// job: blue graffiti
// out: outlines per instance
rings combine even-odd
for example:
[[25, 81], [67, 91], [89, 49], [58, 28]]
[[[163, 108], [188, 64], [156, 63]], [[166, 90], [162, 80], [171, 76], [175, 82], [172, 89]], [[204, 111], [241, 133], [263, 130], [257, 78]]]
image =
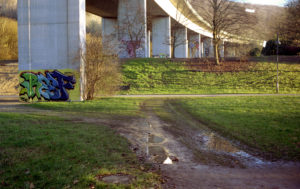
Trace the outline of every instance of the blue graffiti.
[[72, 76], [66, 76], [59, 72], [59, 71], [56, 70], [52, 72], [46, 71], [44, 76], [42, 73], [31, 73], [25, 72], [21, 73], [21, 77], [24, 81], [20, 83], [21, 89], [20, 94], [25, 100], [30, 99], [34, 99], [36, 96], [40, 101], [43, 97], [45, 100], [52, 101], [65, 101], [69, 100], [69, 94], [67, 90], [71, 90], [74, 89], [74, 85], [76, 82], [75, 78]]

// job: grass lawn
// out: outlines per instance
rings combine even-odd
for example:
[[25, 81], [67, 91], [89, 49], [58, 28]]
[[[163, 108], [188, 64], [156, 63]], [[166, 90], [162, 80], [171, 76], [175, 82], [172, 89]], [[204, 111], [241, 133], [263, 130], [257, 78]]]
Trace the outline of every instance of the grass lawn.
[[[202, 71], [201, 68], [195, 71], [191, 71], [187, 64], [180, 62], [171, 62], [165, 59], [136, 59], [132, 60], [128, 60], [122, 67], [124, 86], [130, 86], [130, 90], [121, 91], [121, 94], [209, 94], [232, 93], [276, 93], [276, 63], [257, 63], [256, 66], [240, 71], [230, 71], [230, 69], [224, 72], [220, 71], [216, 72]], [[300, 64], [280, 64], [279, 66], [280, 74], [280, 93], [300, 93]]]
[[139, 115], [139, 105], [142, 100], [143, 99], [137, 99], [117, 98], [105, 98], [97, 100], [80, 102], [41, 102], [27, 105], [32, 107], [41, 109], [50, 110], [69, 112], [92, 113], [97, 113], [113, 115], [120, 116], [135, 116]]
[[[108, 127], [99, 125], [75, 123], [56, 117], [36, 115], [27, 115], [15, 113], [0, 113], [0, 188], [89, 188], [93, 186], [96, 188], [141, 188], [152, 187], [156, 185], [159, 178], [157, 174], [149, 171], [141, 171], [140, 166], [135, 154], [129, 148], [129, 144], [126, 139], [118, 135]], [[128, 186], [122, 185], [112, 185], [96, 180], [97, 176], [104, 175], [114, 174], [116, 173], [132, 175], [134, 179], [132, 184]], [[51, 106], [50, 103], [46, 106]]]
[[183, 109], [190, 113], [195, 118], [205, 123], [214, 130], [224, 135], [242, 142], [243, 143], [260, 150], [267, 158], [274, 159], [300, 160], [300, 97], [285, 96], [281, 97], [271, 97], [227, 97], [205, 98], [189, 98], [171, 101], [171, 103], [175, 105], [176, 108]]

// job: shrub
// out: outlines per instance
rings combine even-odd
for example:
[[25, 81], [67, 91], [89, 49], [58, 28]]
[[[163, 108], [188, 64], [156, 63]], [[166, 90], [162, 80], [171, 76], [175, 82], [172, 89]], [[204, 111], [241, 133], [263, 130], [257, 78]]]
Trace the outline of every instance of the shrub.
[[[300, 47], [294, 46], [292, 42], [292, 41], [281, 40], [279, 46], [279, 55], [287, 55], [291, 56], [293, 55], [297, 55], [298, 52], [300, 52]], [[277, 53], [277, 41], [275, 40], [269, 40], [267, 43], [265, 49], [264, 47], [262, 53], [265, 55], [269, 56], [270, 55], [276, 55]]]
[[250, 51], [250, 56], [258, 57], [261, 56], [261, 49], [257, 48], [255, 48]]
[[85, 86], [85, 96], [87, 100], [92, 100], [96, 95], [100, 95], [104, 96], [107, 95], [111, 95], [118, 91], [120, 84], [121, 80], [121, 76], [119, 62], [118, 57], [108, 50], [112, 48], [110, 48], [106, 45], [102, 45], [102, 40], [100, 37], [96, 37], [88, 34], [86, 41], [86, 53], [82, 57], [85, 64], [86, 85]]

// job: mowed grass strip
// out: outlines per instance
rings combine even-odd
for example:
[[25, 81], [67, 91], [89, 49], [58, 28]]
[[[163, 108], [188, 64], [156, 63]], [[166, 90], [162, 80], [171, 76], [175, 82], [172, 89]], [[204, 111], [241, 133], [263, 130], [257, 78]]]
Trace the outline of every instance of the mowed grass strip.
[[[73, 123], [60, 118], [37, 115], [28, 115], [12, 113], [0, 113], [0, 188], [89, 188], [93, 186], [96, 188], [143, 188], [152, 187], [157, 184], [158, 176], [154, 173], [139, 170], [140, 166], [135, 155], [129, 148], [129, 144], [126, 139], [116, 134], [114, 131], [107, 127], [99, 125]], [[115, 173], [126, 174], [130, 174], [134, 179], [132, 185], [117, 185], [107, 184], [97, 180], [97, 176], [103, 173], [107, 175]]]
[[28, 106], [41, 109], [60, 111], [74, 112], [89, 113], [98, 113], [115, 115], [122, 116], [134, 116], [139, 114], [139, 110], [140, 108], [139, 106], [142, 101], [142, 99], [137, 99], [117, 98], [104, 98], [100, 99], [91, 101], [75, 102], [41, 102], [32, 104], [28, 104]]
[[273, 159], [300, 160], [300, 97], [285, 96], [281, 97], [271, 97], [226, 97], [204, 98], [192, 98], [173, 101], [177, 108], [183, 108], [194, 117], [199, 120], [206, 123], [212, 129], [224, 135], [242, 142], [243, 143], [260, 150], [266, 158]]
[[[257, 63], [256, 66], [243, 71], [233, 71], [203, 72], [201, 69], [196, 71], [191, 71], [184, 62], [171, 62], [165, 59], [135, 59], [133, 60], [129, 60], [123, 64], [122, 68], [123, 76], [123, 85], [130, 87], [130, 89], [121, 91], [120, 94], [209, 94], [232, 93], [276, 93], [276, 63]], [[300, 93], [300, 64], [279, 64], [280, 92], [283, 93], [291, 93], [293, 94]], [[227, 64], [225, 62], [221, 64]]]

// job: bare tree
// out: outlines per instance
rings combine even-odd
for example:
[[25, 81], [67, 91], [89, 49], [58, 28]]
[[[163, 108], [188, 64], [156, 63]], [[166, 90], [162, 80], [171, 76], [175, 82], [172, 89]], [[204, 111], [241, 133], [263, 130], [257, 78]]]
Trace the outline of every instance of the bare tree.
[[204, 0], [200, 1], [198, 0], [194, 0], [193, 3], [196, 8], [208, 24], [212, 31], [213, 35], [213, 40], [215, 63], [219, 65], [219, 47], [223, 39], [227, 39], [234, 38], [238, 36], [242, 37], [244, 35], [249, 31], [250, 31], [257, 21], [256, 17], [246, 12], [244, 7], [237, 3], [227, 0]]
[[299, 46], [300, 46], [300, 0], [290, 0], [287, 5], [286, 14], [286, 18], [282, 24], [284, 28], [284, 29], [280, 31], [283, 31], [283, 37], [284, 35], [286, 39], [292, 41], [294, 45]]
[[17, 18], [17, 0], [0, 0], [0, 16], [3, 17], [8, 17], [16, 20]]

